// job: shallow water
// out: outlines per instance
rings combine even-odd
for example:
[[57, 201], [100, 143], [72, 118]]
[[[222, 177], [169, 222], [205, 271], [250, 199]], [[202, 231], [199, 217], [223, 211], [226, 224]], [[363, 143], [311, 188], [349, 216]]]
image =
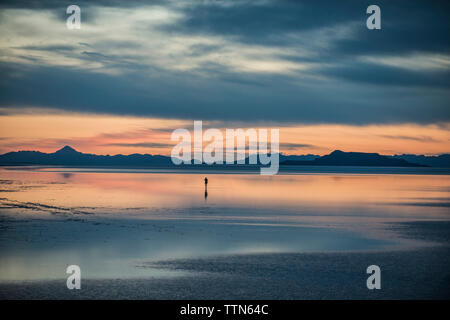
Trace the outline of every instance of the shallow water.
[[154, 268], [141, 268], [141, 265], [161, 261], [225, 255], [246, 254], [381, 250], [425, 245], [421, 239], [405, 239], [385, 227], [385, 223], [425, 220], [449, 220], [450, 181], [447, 175], [415, 174], [357, 174], [338, 167], [335, 173], [291, 173], [274, 176], [262, 176], [246, 172], [234, 173], [207, 173], [209, 182], [206, 196], [203, 180], [205, 173], [192, 170], [188, 174], [177, 171], [160, 173], [153, 170], [123, 170], [52, 168], [15, 169], [0, 169], [0, 253], [0, 280], [51, 279], [64, 278], [66, 265], [75, 264], [81, 265], [84, 277], [93, 278], [167, 277], [176, 276], [181, 272]]
[[[341, 173], [331, 173], [291, 174], [272, 176], [262, 176], [255, 174], [208, 173], [209, 183], [206, 196], [203, 180], [205, 173], [158, 173], [142, 171], [137, 173], [121, 172], [83, 171], [79, 172], [75, 169], [4, 170], [0, 169], [0, 193], [3, 204], [8, 203], [19, 208], [21, 204], [36, 205], [36, 210], [46, 211], [55, 214], [69, 212], [76, 213], [117, 214], [123, 217], [129, 217], [138, 214], [140, 218], [183, 218], [188, 214], [190, 218], [199, 217], [204, 218], [205, 211], [211, 210], [214, 215], [221, 218], [232, 216], [236, 218], [243, 218], [242, 213], [238, 209], [253, 209], [252, 219], [270, 219], [280, 221], [291, 221], [296, 217], [309, 215], [312, 219], [323, 216], [423, 219], [448, 218], [450, 203], [450, 180], [448, 175], [390, 174], [362, 174], [346, 173], [344, 168]], [[267, 211], [271, 211], [272, 216], [267, 217]], [[223, 212], [215, 212], [219, 207]]]

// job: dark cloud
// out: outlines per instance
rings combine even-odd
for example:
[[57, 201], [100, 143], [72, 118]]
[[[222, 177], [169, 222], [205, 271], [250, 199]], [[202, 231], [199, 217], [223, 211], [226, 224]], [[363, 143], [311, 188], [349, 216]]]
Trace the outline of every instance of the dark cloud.
[[[96, 45], [90, 39], [71, 45], [39, 43], [18, 48], [31, 53], [16, 56], [29, 62], [24, 64], [0, 63], [0, 106], [7, 108], [33, 106], [71, 111], [174, 118], [248, 122], [269, 121], [289, 123], [336, 123], [357, 124], [380, 123], [440, 123], [450, 121], [450, 68], [406, 68], [402, 66], [377, 63], [377, 58], [393, 56], [406, 58], [422, 54], [441, 56], [450, 55], [450, 44], [448, 40], [450, 3], [446, 1], [376, 1], [382, 11], [382, 30], [368, 30], [365, 26], [366, 17], [365, 10], [372, 2], [351, 0], [347, 1], [209, 1], [172, 2], [154, 1], [145, 4], [166, 6], [184, 15], [180, 20], [157, 27], [168, 35], [209, 36], [224, 38], [240, 45], [259, 45], [269, 49], [278, 49], [268, 58], [307, 64], [307, 68], [285, 72], [249, 72], [223, 63], [220, 58], [221, 50], [232, 50], [224, 44], [189, 44], [184, 56], [193, 59], [218, 52], [217, 61], [206, 60], [198, 63], [194, 69], [181, 70], [156, 64], [144, 64], [135, 57], [121, 53], [120, 48], [139, 49], [139, 42], [106, 40]], [[101, 62], [106, 70], [115, 70], [109, 75], [78, 66], [49, 67], [40, 65], [39, 51], [58, 52], [86, 63]], [[0, 7], [52, 9], [65, 18], [65, 5], [59, 1], [16, 1], [2, 3]], [[135, 1], [79, 1], [77, 5], [97, 8], [87, 11], [88, 21], [100, 13], [102, 6], [135, 7], [137, 11], [142, 3]]]
[[361, 8], [365, 7], [358, 1], [353, 0], [344, 2], [340, 1], [269, 1], [238, 1], [228, 2], [227, 6], [222, 1], [200, 2], [191, 2], [192, 5], [182, 8], [186, 17], [183, 22], [174, 26], [166, 26], [168, 30], [172, 31], [192, 33], [202, 33], [224, 35], [234, 37], [246, 43], [265, 43], [280, 44], [286, 41], [283, 37], [285, 33], [303, 31], [341, 23], [361, 17]]
[[396, 135], [379, 135], [380, 137], [385, 138], [399, 140], [407, 140], [423, 142], [436, 142], [437, 140], [429, 136], [414, 136]]
[[342, 55], [369, 54], [403, 54], [409, 52], [450, 52], [450, 45], [448, 38], [450, 23], [448, 16], [450, 9], [450, 1], [419, 1], [401, 0], [397, 1], [379, 0], [376, 4], [381, 8], [382, 20], [382, 29], [376, 31], [368, 30], [365, 25], [367, 16], [366, 9], [373, 1], [350, 0], [344, 1], [277, 1], [261, 2], [237, 1], [232, 5], [225, 6], [213, 1], [206, 4], [199, 2], [190, 6], [186, 6], [182, 12], [187, 16], [180, 24], [166, 26], [169, 30], [183, 33], [198, 34], [202, 33], [232, 37], [246, 43], [252, 43], [293, 46], [291, 35], [303, 35], [307, 32], [324, 28], [332, 28], [326, 31], [331, 33], [333, 28], [351, 23], [355, 23], [354, 34], [351, 38], [339, 39], [325, 52], [319, 54], [335, 57]]
[[0, 105], [5, 106], [33, 106], [54, 108], [62, 110], [112, 114], [210, 120], [269, 121], [315, 123], [347, 123], [351, 124], [408, 122], [425, 123], [449, 121], [448, 93], [436, 92], [423, 92], [417, 89], [397, 88], [384, 88], [381, 96], [378, 88], [368, 88], [358, 84], [346, 84], [335, 82], [330, 84], [297, 86], [282, 78], [258, 78], [268, 86], [255, 86], [219, 81], [212, 81], [207, 78], [193, 78], [185, 74], [156, 74], [151, 77], [144, 77], [140, 72], [120, 76], [108, 75], [64, 68], [32, 68], [24, 72], [22, 66], [0, 65], [2, 77], [0, 83]]
[[101, 6], [108, 7], [134, 7], [139, 6], [144, 4], [149, 5], [163, 5], [168, 3], [164, 0], [150, 0], [145, 3], [141, 1], [137, 0], [129, 0], [125, 1], [117, 0], [78, 0], [74, 2], [66, 2], [59, 0], [2, 0], [0, 3], [0, 8], [9, 8], [32, 9], [46, 9], [57, 10], [61, 8], [66, 8], [70, 5], [75, 4], [81, 7]]
[[[278, 1], [250, 1], [246, 0], [224, 1], [169, 1], [165, 0], [139, 1], [102, 0], [98, 1], [81, 0], [76, 2], [83, 10], [83, 18], [88, 19], [94, 18], [99, 11], [90, 9], [101, 7], [134, 8], [139, 11], [139, 6], [164, 6], [184, 14], [184, 18], [179, 23], [161, 26], [168, 31], [189, 34], [203, 34], [227, 36], [245, 43], [252, 43], [293, 46], [291, 35], [303, 36], [305, 32], [328, 28], [334, 28], [350, 23], [355, 23], [354, 37], [339, 39], [327, 51], [319, 54], [332, 56], [367, 54], [403, 54], [409, 52], [450, 52], [448, 37], [450, 26], [448, 15], [450, 11], [450, 2], [445, 0], [422, 1], [400, 0], [395, 1], [379, 0], [375, 3], [382, 9], [382, 30], [374, 31], [368, 30], [365, 26], [367, 16], [366, 9], [374, 1], [362, 0], [335, 1], [331, 0], [315, 1], [304, 0]], [[65, 8], [70, 4], [56, 0], [19, 0], [19, 1], [0, 1], [0, 8], [44, 9], [59, 12], [62, 17], [66, 17]], [[198, 50], [209, 50], [200, 46]]]
[[280, 143], [280, 148], [283, 149], [289, 150], [303, 148], [318, 148], [317, 146], [309, 144], [291, 143]]
[[[375, 32], [364, 27], [355, 29], [356, 34], [353, 38], [343, 39], [335, 43], [333, 47], [333, 52], [338, 54], [347, 55], [359, 55], [364, 54], [377, 55], [395, 55], [422, 52], [429, 53], [450, 53], [450, 43], [448, 39], [450, 28], [450, 21], [448, 18], [448, 12], [450, 12], [450, 2], [446, 1], [376, 1], [381, 8], [382, 22], [382, 29]], [[361, 24], [366, 24], [363, 19]]]
[[104, 144], [101, 146], [108, 146], [127, 147], [136, 147], [155, 148], [164, 148], [173, 147], [173, 144], [156, 143], [150, 142], [142, 142], [140, 143], [118, 143]]
[[72, 45], [28, 45], [26, 46], [18, 47], [14, 47], [14, 49], [21, 49], [33, 51], [53, 51], [51, 52], [58, 51], [72, 51], [77, 49], [79, 47]]
[[448, 89], [450, 85], [450, 69], [444, 70], [422, 70], [418, 71], [408, 70], [403, 68], [370, 63], [354, 62], [345, 65], [335, 66], [322, 69], [319, 73], [330, 76], [359, 83], [366, 83], [384, 86], [410, 86], [425, 87], [444, 88]]
[[222, 48], [221, 46], [216, 45], [198, 44], [194, 44], [196, 45], [191, 45], [189, 48], [189, 52], [186, 54], [192, 56], [197, 56], [209, 53], [214, 52]]

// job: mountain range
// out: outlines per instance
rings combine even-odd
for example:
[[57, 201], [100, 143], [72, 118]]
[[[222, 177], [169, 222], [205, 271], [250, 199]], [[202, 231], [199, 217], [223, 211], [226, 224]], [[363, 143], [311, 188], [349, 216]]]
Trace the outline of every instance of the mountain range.
[[[25, 151], [11, 152], [0, 155], [0, 165], [4, 166], [9, 165], [50, 165], [73, 166], [117, 166], [140, 167], [163, 166], [172, 166], [173, 164], [170, 157], [161, 155], [141, 154], [119, 155], [99, 155], [83, 153], [76, 150], [69, 146], [66, 146], [53, 153], [45, 153], [37, 151]], [[435, 156], [413, 155], [408, 154], [391, 156], [381, 155], [377, 153], [343, 152], [338, 149], [329, 154], [323, 156], [308, 154], [310, 155], [279, 155], [280, 164], [285, 165], [318, 166], [371, 166], [394, 167], [421, 167], [425, 166], [438, 167], [450, 167], [450, 154]]]
[[378, 153], [342, 152], [344, 151], [336, 150], [331, 153], [314, 159], [310, 161], [294, 160], [287, 160], [281, 163], [284, 165], [302, 165], [325, 166], [371, 166], [394, 167], [422, 167], [427, 165], [412, 163], [400, 158], [396, 158], [388, 156], [379, 155]]
[[170, 165], [172, 164], [171, 158], [166, 156], [145, 154], [117, 155], [98, 155], [79, 152], [69, 146], [66, 146], [53, 153], [45, 153], [37, 151], [25, 151], [11, 152], [1, 155], [0, 156], [0, 165], [52, 165], [85, 166], [137, 166]]

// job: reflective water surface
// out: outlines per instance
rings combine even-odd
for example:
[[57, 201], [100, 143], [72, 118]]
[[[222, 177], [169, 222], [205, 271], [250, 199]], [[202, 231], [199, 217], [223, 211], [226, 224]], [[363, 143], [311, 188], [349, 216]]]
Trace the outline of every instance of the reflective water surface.
[[[150, 171], [130, 172], [126, 170], [85, 170], [61, 168], [19, 169], [13, 170], [0, 168], [0, 280], [64, 278], [66, 265], [79, 264], [85, 277], [98, 278], [154, 277], [173, 276], [177, 273], [157, 269], [141, 268], [142, 263], [172, 259], [219, 255], [282, 252], [296, 252], [382, 249], [389, 247], [419, 245], [420, 241], [404, 239], [385, 228], [386, 223], [422, 220], [449, 220], [450, 181], [448, 175], [394, 174], [364, 174], [348, 173], [343, 169], [337, 173], [307, 173], [270, 176], [242, 173], [181, 172], [161, 173]], [[206, 195], [204, 182], [205, 173], [209, 181]]]

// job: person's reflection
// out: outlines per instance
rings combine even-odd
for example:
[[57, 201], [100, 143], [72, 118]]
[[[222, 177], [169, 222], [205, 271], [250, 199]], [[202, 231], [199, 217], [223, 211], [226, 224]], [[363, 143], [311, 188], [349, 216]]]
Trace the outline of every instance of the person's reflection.
[[208, 192], [207, 193], [207, 188], [208, 180], [206, 176], [204, 179], [205, 186], [205, 190], [204, 195], [205, 201], [207, 200]]

